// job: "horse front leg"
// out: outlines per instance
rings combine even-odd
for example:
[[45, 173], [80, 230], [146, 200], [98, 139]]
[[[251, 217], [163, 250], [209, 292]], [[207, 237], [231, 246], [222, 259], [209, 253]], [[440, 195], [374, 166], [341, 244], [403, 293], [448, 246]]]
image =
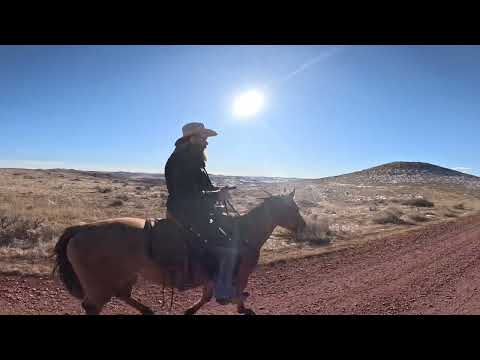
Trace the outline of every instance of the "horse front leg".
[[250, 308], [245, 307], [243, 303], [243, 302], [237, 305], [237, 311], [239, 314], [250, 315], [256, 315], [256, 313]]
[[210, 301], [213, 295], [213, 290], [214, 286], [213, 283], [209, 282], [208, 283], [204, 285], [201, 299], [191, 307], [184, 312], [185, 315], [194, 315], [202, 306]]
[[252, 309], [248, 308], [245, 306], [245, 302], [247, 298], [249, 295], [248, 293], [244, 291], [247, 285], [250, 273], [244, 273], [239, 278], [239, 283], [238, 292], [240, 295], [238, 299], [236, 300], [237, 306], [237, 311], [239, 314], [252, 315], [256, 315], [256, 314]]

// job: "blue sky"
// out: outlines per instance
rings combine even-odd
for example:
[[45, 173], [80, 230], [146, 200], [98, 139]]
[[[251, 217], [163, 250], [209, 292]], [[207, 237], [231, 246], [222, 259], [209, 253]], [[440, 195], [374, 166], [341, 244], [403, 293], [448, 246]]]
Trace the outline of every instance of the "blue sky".
[[[184, 123], [199, 120], [220, 134], [209, 139], [207, 171], [216, 174], [301, 177], [321, 177], [341, 174], [393, 161], [424, 161], [480, 175], [479, 143], [480, 123], [480, 46], [0, 46], [0, 167], [66, 168], [161, 172]], [[236, 118], [232, 112], [234, 96], [253, 89], [263, 92], [266, 102], [262, 110], [248, 119]]]

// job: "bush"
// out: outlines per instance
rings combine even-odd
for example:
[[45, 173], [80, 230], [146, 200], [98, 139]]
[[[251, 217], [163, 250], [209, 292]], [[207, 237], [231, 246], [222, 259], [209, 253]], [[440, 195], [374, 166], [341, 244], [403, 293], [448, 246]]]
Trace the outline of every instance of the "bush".
[[123, 201], [128, 201], [128, 199], [129, 199], [127, 195], [123, 194], [124, 195], [118, 195], [116, 198]]
[[453, 208], [459, 210], [465, 210], [465, 207], [463, 203], [460, 203], [455, 205], [454, 204]]
[[103, 187], [97, 186], [96, 188], [98, 192], [103, 193], [107, 193], [112, 192], [113, 189], [110, 187]]
[[54, 232], [52, 228], [45, 224], [43, 220], [38, 218], [31, 219], [23, 217], [17, 216], [2, 215], [0, 218], [0, 246], [11, 246], [18, 242], [21, 247], [28, 248], [36, 246], [40, 241], [48, 241], [52, 239], [54, 235]]
[[390, 208], [381, 212], [373, 218], [373, 222], [377, 224], [406, 224], [406, 222], [399, 217], [403, 215], [403, 212], [398, 209], [394, 208]]
[[111, 207], [117, 207], [125, 205], [123, 204], [125, 203], [121, 200], [117, 199], [118, 200], [115, 200], [108, 205]]
[[325, 244], [330, 242], [334, 233], [329, 229], [328, 219], [318, 219], [318, 216], [315, 217], [310, 217], [305, 219], [306, 225], [302, 232], [296, 234], [295, 241], [302, 242], [307, 242], [315, 244]]
[[299, 200], [295, 203], [301, 208], [309, 208], [313, 207], [313, 208], [317, 207], [317, 205], [316, 203], [309, 200]]
[[458, 217], [458, 215], [454, 213], [450, 212], [446, 212], [445, 214], [444, 212], [444, 216], [450, 218], [454, 218]]
[[417, 222], [425, 222], [429, 220], [427, 217], [421, 214], [411, 214], [413, 215], [409, 215], [409, 218], [414, 221]]
[[434, 207], [434, 203], [422, 198], [415, 198], [417, 199], [412, 199], [402, 202], [403, 205], [419, 207]]

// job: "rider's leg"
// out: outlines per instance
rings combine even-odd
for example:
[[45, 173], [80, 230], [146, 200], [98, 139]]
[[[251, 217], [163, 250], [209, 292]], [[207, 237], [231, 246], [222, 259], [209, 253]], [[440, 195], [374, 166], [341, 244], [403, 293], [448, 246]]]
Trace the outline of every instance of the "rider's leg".
[[214, 294], [217, 302], [223, 305], [228, 303], [234, 300], [237, 296], [233, 282], [233, 274], [237, 255], [234, 249], [228, 248], [217, 248], [216, 251], [219, 264], [218, 271], [215, 283]]
[[196, 240], [203, 243], [204, 249], [210, 249], [204, 254], [203, 259], [208, 268], [208, 254], [213, 255], [217, 264], [214, 274], [210, 273], [215, 283], [214, 294], [218, 303], [222, 304], [226, 304], [233, 301], [237, 297], [236, 290], [233, 283], [234, 273], [236, 262], [238, 258], [238, 250], [233, 239], [230, 238], [226, 232], [219, 228], [219, 224], [214, 220], [210, 221], [208, 214], [202, 213], [195, 213], [190, 219], [193, 226], [193, 230], [200, 235]]

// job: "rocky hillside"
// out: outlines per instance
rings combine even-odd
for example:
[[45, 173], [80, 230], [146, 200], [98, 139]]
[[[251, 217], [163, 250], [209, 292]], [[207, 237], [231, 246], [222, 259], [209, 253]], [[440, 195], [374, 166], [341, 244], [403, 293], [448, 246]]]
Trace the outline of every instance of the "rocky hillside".
[[425, 184], [429, 183], [436, 184], [443, 184], [462, 185], [470, 187], [480, 187], [480, 177], [464, 173], [450, 169], [427, 163], [417, 162], [393, 162], [360, 171], [328, 178], [330, 180], [361, 185], [390, 184]]

